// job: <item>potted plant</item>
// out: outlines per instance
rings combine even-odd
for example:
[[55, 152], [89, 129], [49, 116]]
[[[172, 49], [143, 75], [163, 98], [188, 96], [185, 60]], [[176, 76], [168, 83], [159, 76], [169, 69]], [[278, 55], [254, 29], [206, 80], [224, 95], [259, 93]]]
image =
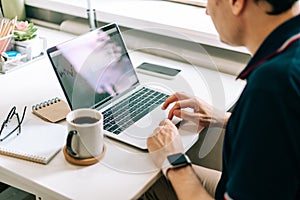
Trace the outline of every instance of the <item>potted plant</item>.
[[27, 59], [29, 60], [40, 55], [42, 51], [42, 45], [40, 40], [38, 36], [37, 35], [38, 29], [34, 24], [34, 23], [26, 21], [17, 21], [15, 25], [14, 33], [15, 49], [21, 53], [22, 54], [27, 54]]
[[37, 37], [37, 30], [38, 30], [34, 24], [27, 21], [20, 21], [16, 23], [14, 31], [14, 40], [17, 41], [22, 41], [31, 40]]

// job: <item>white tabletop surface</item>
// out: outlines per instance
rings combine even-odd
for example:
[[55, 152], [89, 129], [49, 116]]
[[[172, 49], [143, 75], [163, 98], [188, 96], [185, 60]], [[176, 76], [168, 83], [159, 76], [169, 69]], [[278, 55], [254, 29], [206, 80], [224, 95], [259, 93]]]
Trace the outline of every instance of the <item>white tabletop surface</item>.
[[[157, 177], [159, 172], [154, 166], [147, 153], [138, 151], [127, 146], [110, 140], [106, 138], [105, 143], [107, 147], [107, 152], [103, 159], [97, 164], [85, 167], [73, 165], [67, 162], [64, 157], [62, 150], [49, 164], [44, 165], [1, 155], [0, 156], [0, 181], [7, 183], [35, 194], [43, 199], [133, 199], [138, 197]], [[198, 96], [221, 109], [228, 109], [238, 98], [244, 86], [244, 82], [236, 81], [234, 76], [229, 75], [198, 67], [135, 51], [130, 54], [135, 67], [144, 61], [156, 63], [168, 66], [175, 66], [182, 69], [180, 76], [173, 80], [166, 80], [145, 75], [139, 75], [143, 83], [158, 85], [162, 86], [172, 91], [184, 91]], [[63, 98], [63, 93], [48, 59], [45, 55], [44, 57], [7, 74], [0, 74], [0, 90], [1, 94], [0, 113], [1, 122], [12, 106], [16, 105], [20, 112], [25, 104], [30, 108], [32, 105], [57, 96]], [[48, 40], [48, 47], [69, 39], [75, 36], [66, 33], [40, 28], [41, 34], [45, 36]], [[197, 140], [197, 134], [182, 131], [182, 139], [187, 150]], [[27, 111], [26, 119], [38, 118]], [[62, 122], [61, 126], [66, 126]]]

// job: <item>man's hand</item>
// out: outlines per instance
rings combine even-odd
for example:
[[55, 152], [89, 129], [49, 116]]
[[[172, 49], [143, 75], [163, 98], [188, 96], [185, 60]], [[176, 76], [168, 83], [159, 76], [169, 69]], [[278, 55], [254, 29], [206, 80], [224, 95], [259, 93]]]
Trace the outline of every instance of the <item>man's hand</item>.
[[[175, 116], [182, 119], [194, 122], [194, 123], [200, 127], [207, 127], [210, 125], [214, 126], [221, 127], [225, 126], [230, 115], [229, 113], [225, 113], [214, 108], [210, 105], [202, 100], [196, 97], [192, 97], [187, 95], [183, 93], [175, 93], [166, 99], [164, 105], [163, 103], [162, 109], [166, 109], [171, 103], [175, 103], [171, 109], [170, 110], [168, 117], [170, 120]], [[185, 110], [182, 110], [186, 108], [191, 108], [194, 112], [190, 112]]]
[[[152, 159], [156, 166], [160, 169], [164, 167], [162, 165], [167, 156], [168, 155], [177, 153], [181, 152], [182, 154], [184, 151], [180, 136], [177, 129], [173, 123], [168, 119], [166, 119], [160, 123], [160, 126], [156, 129], [152, 135], [148, 137], [147, 142], [149, 153]], [[168, 177], [173, 187], [176, 192], [178, 199], [212, 199], [206, 191], [202, 185], [199, 178], [195, 173], [191, 166], [184, 166], [186, 167], [169, 170]]]
[[162, 164], [165, 159], [166, 159], [167, 155], [182, 152], [184, 151], [183, 144], [182, 144], [180, 136], [176, 127], [170, 120], [166, 119], [160, 123], [160, 126], [154, 130], [154, 133], [150, 136], [148, 137], [147, 142], [148, 149], [151, 157], [153, 161], [158, 168], [162, 168]]

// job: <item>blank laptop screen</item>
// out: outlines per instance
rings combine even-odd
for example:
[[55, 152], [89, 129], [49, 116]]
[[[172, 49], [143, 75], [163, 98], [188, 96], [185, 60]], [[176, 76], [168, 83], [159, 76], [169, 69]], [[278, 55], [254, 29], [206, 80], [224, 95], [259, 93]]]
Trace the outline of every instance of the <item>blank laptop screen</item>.
[[96, 105], [101, 104], [128, 90], [138, 84], [138, 79], [129, 57], [118, 28], [115, 24], [111, 24], [104, 27], [85, 34], [71, 40], [48, 49], [48, 55], [50, 59], [71, 107], [71, 109], [93, 107]]

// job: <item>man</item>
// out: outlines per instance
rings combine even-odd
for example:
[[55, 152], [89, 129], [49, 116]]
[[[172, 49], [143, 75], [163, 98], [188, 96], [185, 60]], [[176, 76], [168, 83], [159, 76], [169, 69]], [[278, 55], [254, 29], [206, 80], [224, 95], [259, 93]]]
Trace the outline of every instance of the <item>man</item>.
[[[162, 169], [171, 184], [170, 191], [174, 189], [177, 199], [262, 199], [300, 199], [300, 133], [299, 129], [300, 119], [300, 11], [298, 0], [208, 0], [207, 7], [207, 12], [211, 17], [222, 41], [231, 45], [246, 46], [253, 56], [249, 63], [238, 77], [247, 80], [247, 84], [232, 113], [227, 113], [220, 117], [212, 116], [212, 108], [199, 99], [181, 93], [177, 93], [169, 97], [163, 106], [165, 110], [171, 103], [175, 103], [169, 112], [169, 119], [164, 120], [148, 139], [147, 144], [154, 163]], [[207, 176], [203, 179], [201, 172], [189, 163], [188, 158], [184, 155], [177, 130], [170, 120], [174, 115], [185, 120], [190, 120], [201, 126], [207, 127], [212, 124], [226, 124], [226, 129], [223, 147], [223, 161], [222, 174], [220, 180], [216, 179], [212, 181]], [[182, 108], [192, 108], [195, 112], [187, 112]], [[209, 192], [205, 188], [213, 188], [213, 192]], [[215, 180], [217, 186], [211, 186]], [[207, 175], [210, 173], [202, 172]]]

